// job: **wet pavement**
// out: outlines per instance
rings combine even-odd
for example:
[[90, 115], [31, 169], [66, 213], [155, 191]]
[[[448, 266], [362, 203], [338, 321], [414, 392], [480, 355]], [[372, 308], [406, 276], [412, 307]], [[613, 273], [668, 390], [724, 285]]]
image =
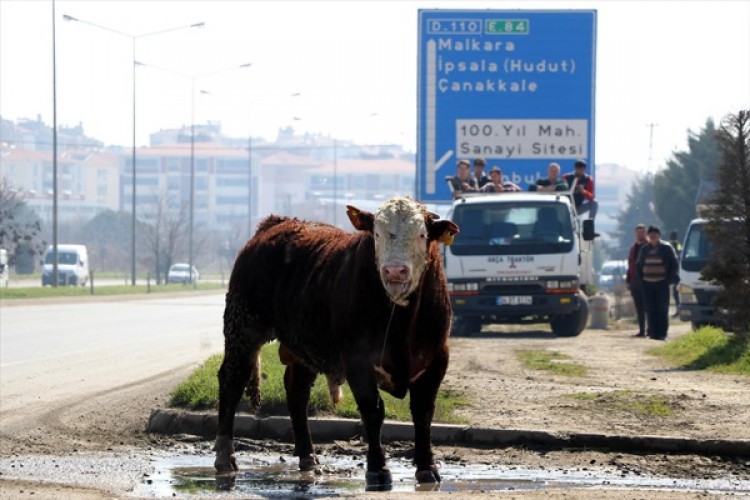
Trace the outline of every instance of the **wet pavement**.
[[631, 475], [615, 469], [593, 468], [585, 470], [535, 469], [507, 466], [440, 464], [441, 483], [437, 485], [419, 485], [414, 478], [414, 468], [408, 460], [391, 458], [388, 463], [392, 473], [392, 485], [367, 486], [365, 480], [364, 462], [346, 457], [320, 457], [322, 463], [317, 472], [298, 472], [296, 458], [286, 457], [270, 458], [266, 455], [243, 455], [239, 460], [240, 472], [232, 477], [215, 476], [212, 456], [196, 456], [168, 457], [153, 463], [154, 471], [136, 490], [138, 495], [155, 498], [164, 498], [188, 494], [200, 496], [215, 494], [219, 491], [232, 490], [239, 494], [261, 496], [265, 498], [282, 497], [306, 498], [346, 496], [367, 491], [413, 492], [417, 491], [464, 492], [482, 492], [526, 490], [596, 488], [636, 488], [670, 491], [696, 491], [720, 493], [750, 493], [750, 480], [680, 479], [643, 475]]
[[388, 462], [392, 473], [392, 483], [387, 486], [367, 486], [365, 479], [365, 464], [362, 456], [334, 455], [318, 455], [321, 463], [316, 472], [299, 472], [297, 458], [285, 453], [261, 452], [238, 452], [240, 471], [234, 476], [216, 476], [213, 466], [213, 455], [207, 443], [196, 444], [196, 448], [170, 451], [155, 449], [148, 451], [78, 453], [66, 456], [25, 455], [0, 459], [0, 478], [73, 485], [109, 491], [119, 496], [142, 498], [295, 498], [348, 497], [371, 491], [389, 491], [395, 493], [407, 493], [419, 491], [452, 493], [463, 492], [492, 492], [556, 490], [608, 490], [632, 488], [668, 492], [704, 492], [745, 496], [750, 494], [750, 479], [734, 477], [730, 474], [717, 478], [701, 478], [671, 477], [597, 463], [588, 467], [530, 467], [462, 462], [438, 461], [442, 482], [436, 485], [419, 485], [414, 478], [414, 467], [407, 458], [391, 457]]

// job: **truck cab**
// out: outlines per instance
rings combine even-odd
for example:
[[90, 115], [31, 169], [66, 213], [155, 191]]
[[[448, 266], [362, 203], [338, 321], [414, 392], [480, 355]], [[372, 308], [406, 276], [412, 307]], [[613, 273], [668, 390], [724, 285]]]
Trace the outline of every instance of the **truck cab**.
[[721, 287], [712, 285], [701, 278], [701, 270], [708, 264], [710, 256], [713, 250], [713, 244], [704, 231], [704, 229], [709, 220], [701, 218], [692, 220], [687, 229], [680, 260], [680, 282], [678, 289], [680, 295], [679, 316], [682, 321], [691, 322], [694, 329], [707, 325], [720, 323], [715, 316], [714, 298], [720, 293]]
[[585, 286], [593, 282], [592, 255], [594, 234], [592, 221], [581, 221], [568, 193], [531, 193], [512, 192], [465, 195], [454, 201], [448, 217], [461, 228], [453, 243], [444, 250], [445, 271], [454, 315], [453, 336], [470, 335], [481, 330], [482, 325], [498, 323], [513, 324], [548, 322], [554, 334], [560, 336], [576, 336], [584, 329], [588, 319], [588, 305], [584, 292]]

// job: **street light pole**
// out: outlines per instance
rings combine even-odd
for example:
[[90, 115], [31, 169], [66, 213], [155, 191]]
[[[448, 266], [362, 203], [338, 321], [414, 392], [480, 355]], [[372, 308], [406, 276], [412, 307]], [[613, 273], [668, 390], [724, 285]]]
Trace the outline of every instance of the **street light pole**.
[[[191, 113], [190, 166], [189, 218], [188, 253], [188, 258], [189, 272], [195, 289], [196, 285], [193, 272], [194, 251], [193, 248], [195, 189], [195, 83], [196, 79], [226, 72], [232, 70], [252, 67], [252, 63], [246, 63], [204, 73], [191, 75], [170, 69], [149, 64], [139, 63], [140, 65], [156, 69], [182, 77], [190, 79], [191, 83]], [[208, 94], [205, 90], [200, 92]]]
[[336, 226], [337, 224], [337, 216], [338, 208], [337, 204], [338, 198], [338, 188], [337, 161], [338, 157], [337, 150], [337, 140], [334, 138], [333, 143], [334, 161], [333, 168], [334, 180], [333, 178], [334, 188], [333, 195], [334, 199], [333, 204], [334, 208], [333, 213], [333, 225]]
[[[248, 134], [248, 189], [247, 216], [248, 220], [247, 233], [248, 238], [252, 237], [254, 228], [253, 221], [253, 204], [255, 200], [254, 194], [259, 193], [259, 186], [256, 186], [255, 193], [253, 192], [252, 175], [253, 171], [252, 152], [252, 125]], [[298, 91], [289, 94], [288, 98], [300, 97], [303, 93]], [[293, 117], [295, 121], [301, 119], [298, 117]]]
[[53, 179], [53, 199], [52, 216], [53, 248], [52, 255], [53, 261], [52, 280], [51, 287], [57, 287], [59, 278], [58, 255], [58, 179], [57, 174], [58, 170], [57, 133], [57, 106], [56, 51], [56, 26], [55, 1], [53, 0], [52, 5], [52, 60], [53, 64], [52, 68], [53, 78]]
[[194, 214], [194, 201], [195, 179], [195, 77], [191, 77], [191, 156], [190, 169], [189, 218], [189, 275], [194, 289], [196, 285], [193, 273], [193, 236]]
[[136, 149], [137, 145], [136, 130], [136, 68], [139, 64], [136, 59], [136, 40], [141, 38], [153, 36], [183, 29], [204, 27], [205, 23], [201, 22], [137, 35], [127, 33], [108, 27], [84, 20], [68, 15], [63, 15], [64, 21], [73, 21], [81, 23], [131, 39], [132, 63], [133, 68], [132, 79], [132, 150], [132, 201], [131, 232], [131, 285], [136, 285], [136, 168]]
[[248, 169], [247, 190], [248, 188], [247, 197], [247, 237], [249, 240], [252, 236], [254, 227], [253, 222], [253, 204], [255, 200], [253, 189], [252, 174], [253, 176], [253, 163], [252, 156], [253, 152], [252, 137], [252, 127], [251, 125], [248, 135]]

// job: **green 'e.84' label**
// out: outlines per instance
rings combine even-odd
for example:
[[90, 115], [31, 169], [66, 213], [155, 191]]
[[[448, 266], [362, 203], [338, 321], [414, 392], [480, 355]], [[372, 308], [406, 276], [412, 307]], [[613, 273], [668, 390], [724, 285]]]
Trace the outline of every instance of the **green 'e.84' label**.
[[529, 20], [525, 19], [489, 19], [485, 21], [485, 30], [487, 34], [524, 35], [529, 33]]

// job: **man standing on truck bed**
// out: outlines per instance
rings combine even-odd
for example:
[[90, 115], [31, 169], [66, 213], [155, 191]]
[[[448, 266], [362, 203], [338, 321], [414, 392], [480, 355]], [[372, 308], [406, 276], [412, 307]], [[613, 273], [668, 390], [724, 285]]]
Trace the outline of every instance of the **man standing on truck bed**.
[[649, 334], [652, 339], [665, 340], [668, 332], [669, 320], [670, 284], [677, 282], [678, 270], [678, 264], [674, 250], [670, 244], [661, 241], [659, 227], [651, 226], [647, 230], [649, 243], [643, 246], [640, 250], [637, 262], [637, 276], [642, 280]]
[[646, 337], [646, 314], [642, 281], [638, 276], [636, 270], [637, 261], [641, 248], [649, 243], [645, 224], [638, 224], [635, 229], [635, 240], [629, 249], [628, 260], [628, 266], [626, 276], [626, 282], [632, 298], [637, 317], [639, 328], [639, 333], [634, 337]]

